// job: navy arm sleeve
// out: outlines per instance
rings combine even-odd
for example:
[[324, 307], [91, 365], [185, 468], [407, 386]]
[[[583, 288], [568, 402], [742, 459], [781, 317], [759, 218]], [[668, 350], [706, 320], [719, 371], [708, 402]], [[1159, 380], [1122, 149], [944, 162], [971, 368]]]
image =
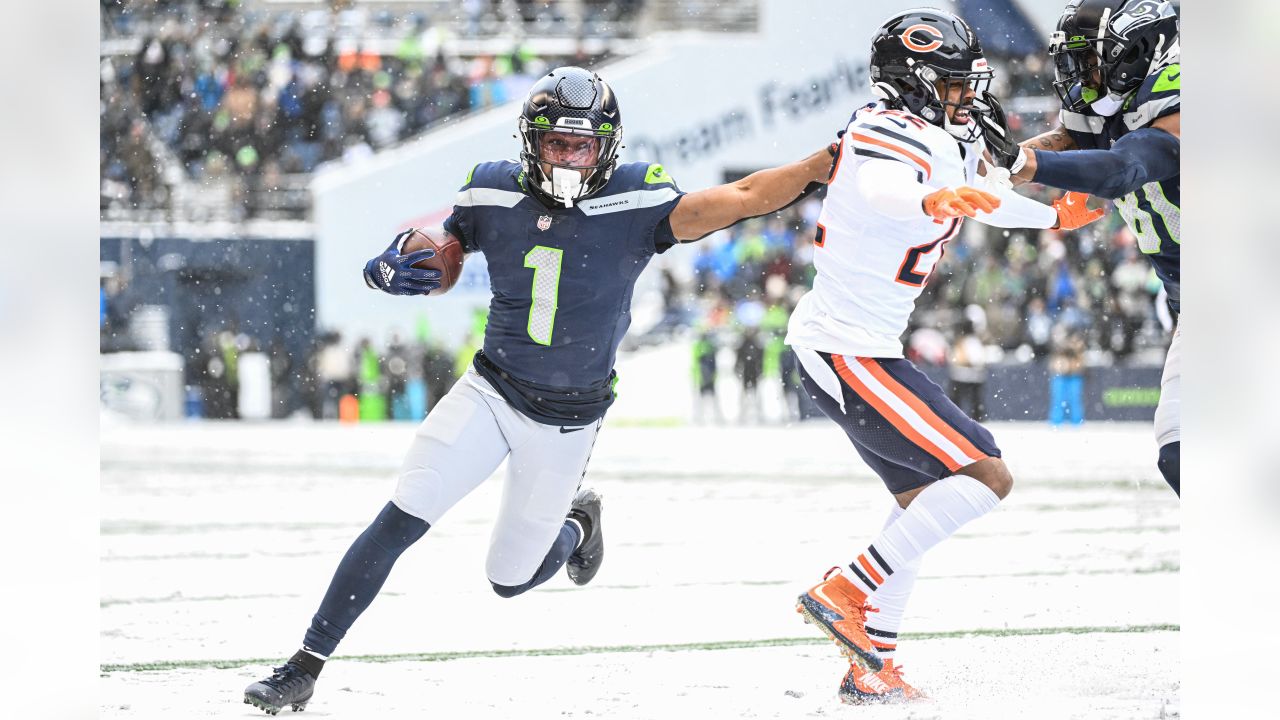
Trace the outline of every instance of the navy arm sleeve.
[[1180, 140], [1172, 134], [1157, 128], [1147, 127], [1127, 134], [1118, 140], [1110, 150], [1074, 150], [1058, 152], [1034, 150], [1038, 169], [1032, 181], [1061, 189], [1088, 193], [1105, 199], [1117, 199], [1135, 191], [1147, 183], [1172, 177], [1180, 173]]
[[473, 221], [471, 208], [454, 207], [454, 211], [443, 223], [443, 228], [452, 235], [459, 239], [465, 253], [471, 253], [477, 250], [473, 228]]
[[685, 193], [678, 186], [675, 181], [660, 164], [651, 164], [641, 168], [645, 174], [641, 187], [644, 195], [650, 198], [643, 201], [645, 217], [642, 223], [646, 229], [643, 251], [661, 254], [681, 242], [675, 238], [670, 222], [670, 215]]

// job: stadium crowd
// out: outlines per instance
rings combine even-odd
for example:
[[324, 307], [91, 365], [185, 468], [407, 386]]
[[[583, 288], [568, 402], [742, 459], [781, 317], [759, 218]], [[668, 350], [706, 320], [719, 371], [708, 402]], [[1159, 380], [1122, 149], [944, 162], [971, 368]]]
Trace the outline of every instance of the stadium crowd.
[[[593, 65], [605, 57], [578, 51], [568, 56], [540, 57], [517, 39], [541, 32], [569, 32], [559, 2], [463, 2], [461, 19], [433, 17], [424, 11], [371, 13], [341, 1], [311, 12], [246, 10], [235, 0], [157, 0], [127, 3], [102, 0], [103, 53], [100, 70], [101, 205], [104, 216], [172, 208], [174, 190], [186, 184], [206, 190], [225, 187], [233, 221], [267, 214], [293, 178], [307, 176], [323, 161], [355, 160], [402, 141], [447, 118], [522, 97], [534, 80], [551, 67], [566, 64]], [[641, 3], [585, 3], [584, 21], [597, 37], [632, 20]], [[464, 55], [454, 47], [457, 38], [506, 30], [513, 39], [507, 52]], [[305, 215], [304, 199], [291, 207], [296, 218]]]
[[[451, 116], [518, 98], [549, 67], [565, 63], [592, 65], [605, 56], [539, 57], [517, 40], [503, 54], [460, 54], [454, 46], [456, 38], [487, 37], [516, 28], [512, 38], [567, 32], [562, 3], [467, 0], [447, 19], [422, 11], [373, 13], [338, 0], [307, 12], [245, 9], [238, 0], [157, 0], [126, 3], [102, 0], [101, 171], [103, 213], [172, 208], [171, 188], [229, 186], [235, 220], [258, 216], [267, 208], [262, 199], [329, 160], [354, 161], [402, 141]], [[1115, 212], [1079, 232], [1000, 230], [970, 221], [949, 245], [926, 286], [903, 342], [911, 359], [947, 373], [955, 399], [980, 418], [984, 368], [993, 363], [1047, 361], [1055, 378], [1079, 378], [1085, 366], [1141, 361], [1166, 343], [1158, 282]], [[764, 383], [787, 395], [782, 420], [804, 414], [793, 359], [782, 343], [790, 310], [813, 281], [814, 229], [821, 202], [816, 196], [771, 217], [747, 221], [701, 242], [688, 273], [662, 268], [663, 320], [647, 334], [659, 340], [683, 334], [692, 340], [691, 370], [697, 416], [722, 416], [716, 396], [723, 355], [729, 354], [736, 386], [742, 389], [741, 419], [761, 419], [757, 389]], [[365, 338], [353, 349], [333, 334], [324, 334], [306, 358], [271, 358], [278, 413], [302, 410], [318, 417], [338, 417], [343, 397], [357, 397], [362, 418], [418, 416], [470, 355], [471, 347], [449, 348], [392, 338], [381, 349]], [[1001, 58], [996, 93], [1006, 98], [1014, 135], [1029, 137], [1057, 120], [1041, 55]], [[231, 351], [246, 351], [248, 344], [224, 338], [211, 341], [187, 378], [202, 391], [207, 416], [235, 416]], [[623, 31], [643, 3], [585, 2], [577, 31], [600, 36]], [[1052, 196], [1033, 187], [1032, 194], [1045, 202]]]

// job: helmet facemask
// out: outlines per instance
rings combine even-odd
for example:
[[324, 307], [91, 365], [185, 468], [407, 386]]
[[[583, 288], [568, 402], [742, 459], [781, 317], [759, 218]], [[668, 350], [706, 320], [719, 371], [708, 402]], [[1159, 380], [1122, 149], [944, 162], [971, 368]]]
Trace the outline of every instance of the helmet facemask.
[[1114, 48], [1115, 40], [1091, 41], [1083, 36], [1074, 36], [1068, 40], [1063, 32], [1056, 32], [1051, 36], [1050, 52], [1055, 68], [1055, 79], [1053, 86], [1065, 109], [1072, 112], [1082, 112], [1090, 105], [1103, 98], [1108, 86], [1106, 69], [1099, 60], [1099, 54], [1095, 47], [1100, 46]]
[[606, 123], [593, 130], [585, 119], [561, 118], [557, 127], [541, 116], [531, 122], [522, 116], [519, 121], [519, 127], [524, 146], [521, 155], [522, 165], [535, 187], [554, 201], [566, 207], [572, 207], [575, 201], [592, 195], [607, 183], [615, 167], [622, 130]]
[[982, 133], [976, 119], [981, 110], [973, 101], [987, 91], [993, 76], [977, 37], [964, 21], [952, 13], [932, 8], [919, 8], [898, 13], [889, 18], [873, 35], [869, 70], [873, 93], [885, 99], [888, 106], [897, 109], [907, 109], [929, 123], [944, 129], [960, 142], [972, 142]]
[[[874, 84], [873, 91], [893, 104], [900, 103], [925, 120], [944, 129], [961, 142], [973, 142], [980, 134], [977, 115], [985, 110], [974, 102], [988, 91], [994, 75], [986, 64], [985, 58], [974, 61], [972, 70], [953, 70], [919, 62], [910, 62], [910, 73], [916, 78], [914, 83], [897, 78]], [[960, 121], [952, 120], [958, 114]]]
[[[983, 97], [989, 90], [994, 74], [988, 69], [973, 71], [940, 71], [929, 67], [938, 77], [928, 85], [936, 98], [942, 114], [942, 127], [955, 138], [964, 142], [973, 142], [981, 132], [977, 117], [984, 109], [974, 101]], [[984, 59], [981, 64], [986, 67]]]
[[1072, 112], [1082, 112], [1089, 106], [1100, 103], [1093, 109], [1103, 115], [1113, 114], [1153, 70], [1173, 60], [1178, 54], [1178, 20], [1170, 4], [1164, 0], [1154, 0], [1146, 3], [1121, 2], [1116, 7], [1099, 7], [1095, 3], [1070, 5], [1059, 22], [1058, 30], [1051, 34], [1049, 52], [1054, 62], [1055, 76], [1054, 88], [1065, 109]]
[[[622, 120], [617, 101], [610, 87], [595, 74], [581, 68], [568, 66], [555, 69], [534, 84], [524, 104], [518, 124], [523, 146], [520, 159], [532, 193], [546, 204], [572, 207], [575, 202], [599, 192], [608, 182], [616, 165], [622, 130]], [[547, 138], [555, 139], [556, 147], [547, 147]]]

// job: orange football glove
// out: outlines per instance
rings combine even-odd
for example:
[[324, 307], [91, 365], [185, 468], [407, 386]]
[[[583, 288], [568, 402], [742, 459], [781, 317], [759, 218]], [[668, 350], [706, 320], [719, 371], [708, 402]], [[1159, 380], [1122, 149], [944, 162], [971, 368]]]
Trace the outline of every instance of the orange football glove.
[[962, 186], [954, 190], [945, 187], [928, 195], [922, 200], [922, 207], [925, 213], [934, 218], [935, 223], [941, 223], [947, 219], [961, 216], [974, 217], [979, 210], [988, 213], [999, 207], [1001, 203], [997, 196], [968, 186]]
[[1086, 205], [1088, 194], [1072, 191], [1068, 191], [1061, 197], [1053, 201], [1052, 205], [1058, 214], [1058, 223], [1055, 229], [1070, 230], [1075, 230], [1099, 219], [1105, 214], [1105, 210], [1101, 208], [1089, 210]]

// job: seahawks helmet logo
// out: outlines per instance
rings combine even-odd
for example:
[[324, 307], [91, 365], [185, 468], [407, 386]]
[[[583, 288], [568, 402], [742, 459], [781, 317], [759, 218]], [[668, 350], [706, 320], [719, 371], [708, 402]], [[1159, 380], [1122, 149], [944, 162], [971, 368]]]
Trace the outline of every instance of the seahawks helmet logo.
[[1129, 7], [1123, 9], [1111, 20], [1109, 29], [1112, 34], [1127, 38], [1129, 29], [1137, 25], [1153, 21], [1161, 16], [1160, 2], [1156, 0], [1143, 0]]

